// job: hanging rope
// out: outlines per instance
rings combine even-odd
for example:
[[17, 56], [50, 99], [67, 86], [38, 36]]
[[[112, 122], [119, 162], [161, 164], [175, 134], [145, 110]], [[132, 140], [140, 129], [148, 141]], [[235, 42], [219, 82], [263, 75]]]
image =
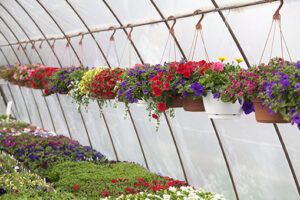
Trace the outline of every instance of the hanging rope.
[[[284, 45], [285, 47], [289, 57], [289, 58], [291, 62], [292, 60], [287, 44], [282, 31], [281, 20], [280, 10], [282, 7], [285, 1], [281, 0], [278, 8], [274, 13], [271, 25], [266, 41], [261, 55], [259, 63], [261, 63], [262, 59], [266, 49], [266, 47], [270, 38], [273, 29], [273, 34], [271, 43], [270, 58], [271, 59], [272, 57], [274, 44], [276, 32], [276, 26], [278, 25], [279, 28], [280, 40], [281, 55], [284, 60]], [[269, 1], [272, 2], [272, 0]], [[273, 28], [274, 25], [274, 30]]]
[[[204, 14], [202, 14], [200, 19], [197, 23], [195, 27], [194, 36], [192, 42], [192, 43], [189, 54], [188, 59], [194, 60], [194, 57], [197, 44], [199, 32], [200, 34], [201, 40], [204, 50], [204, 51], [207, 61], [209, 61], [209, 57], [207, 51], [206, 45], [205, 44], [204, 35], [202, 29], [202, 25], [201, 23], [204, 18]], [[202, 11], [200, 10], [196, 10], [195, 12], [194, 10], [194, 15], [195, 15]]]

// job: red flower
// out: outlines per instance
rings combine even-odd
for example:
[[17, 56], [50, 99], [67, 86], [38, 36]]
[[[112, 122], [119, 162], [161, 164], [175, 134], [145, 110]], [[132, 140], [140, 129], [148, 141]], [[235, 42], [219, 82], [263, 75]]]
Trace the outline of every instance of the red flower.
[[143, 186], [148, 187], [151, 185], [147, 182], [148, 183], [144, 183]]
[[45, 94], [49, 94], [49, 89], [45, 89], [44, 92]]
[[131, 192], [133, 189], [134, 188], [125, 188], [126, 191]]
[[158, 108], [160, 112], [161, 110], [161, 112], [166, 110], [166, 104], [162, 103], [159, 103]]
[[115, 183], [119, 180], [114, 179], [111, 180], [112, 183]]
[[102, 191], [101, 193], [103, 198], [104, 197], [105, 197], [109, 195], [109, 192], [107, 191]]
[[156, 87], [154, 88], [153, 89], [154, 93], [156, 96], [160, 96], [162, 92], [162, 90], [160, 88]]
[[134, 187], [137, 187], [141, 185], [140, 181], [139, 183], [135, 184]]
[[154, 119], [158, 119], [158, 116], [154, 114], [152, 114], [152, 116]]
[[189, 70], [185, 70], [183, 73], [183, 75], [185, 78], [189, 78], [191, 74], [191, 73]]
[[140, 177], [138, 179], [139, 182], [144, 182], [144, 179]]
[[76, 189], [81, 186], [79, 185], [75, 185], [73, 188], [74, 191]]
[[163, 86], [163, 89], [168, 91], [170, 89], [170, 85], [169, 82], [165, 82]]
[[38, 85], [34, 82], [33, 81], [32, 85], [35, 89], [37, 86]]

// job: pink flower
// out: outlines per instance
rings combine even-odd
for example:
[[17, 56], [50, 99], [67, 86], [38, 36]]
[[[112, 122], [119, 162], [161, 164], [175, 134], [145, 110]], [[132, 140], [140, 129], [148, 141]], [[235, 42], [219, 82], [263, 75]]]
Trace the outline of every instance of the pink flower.
[[213, 68], [212, 71], [216, 70], [220, 72], [224, 71], [223, 70], [223, 66], [225, 66], [220, 62], [216, 62], [213, 64]]
[[242, 94], [242, 92], [240, 92], [239, 91], [238, 96], [241, 96]]

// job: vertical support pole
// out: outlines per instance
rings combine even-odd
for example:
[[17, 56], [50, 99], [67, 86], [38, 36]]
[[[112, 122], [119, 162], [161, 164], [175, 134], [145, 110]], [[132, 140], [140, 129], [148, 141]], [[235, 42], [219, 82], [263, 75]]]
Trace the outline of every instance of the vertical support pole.
[[277, 134], [279, 140], [283, 150], [289, 166], [291, 172], [299, 195], [300, 197], [300, 186], [297, 178], [296, 173], [295, 171], [291, 160], [287, 149], [283, 139], [280, 132], [279, 128], [278, 128], [277, 124], [274, 123], [273, 125]]

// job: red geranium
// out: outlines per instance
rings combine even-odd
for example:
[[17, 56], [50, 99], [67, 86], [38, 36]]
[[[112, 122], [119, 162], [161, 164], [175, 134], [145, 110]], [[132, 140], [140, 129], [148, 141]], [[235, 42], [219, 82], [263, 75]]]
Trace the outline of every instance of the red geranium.
[[154, 119], [158, 119], [158, 116], [154, 114], [152, 114], [152, 116]]
[[156, 96], [160, 96], [162, 92], [162, 90], [158, 87], [154, 87], [156, 88], [153, 88], [154, 93]]

